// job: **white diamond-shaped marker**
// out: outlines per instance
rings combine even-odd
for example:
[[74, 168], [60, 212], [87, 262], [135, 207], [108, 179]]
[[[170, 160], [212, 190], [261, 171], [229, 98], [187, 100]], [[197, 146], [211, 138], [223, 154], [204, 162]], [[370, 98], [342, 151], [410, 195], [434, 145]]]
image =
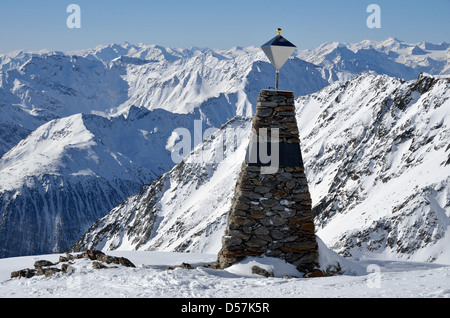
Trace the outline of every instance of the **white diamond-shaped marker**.
[[278, 35], [272, 39], [263, 45], [262, 44], [261, 48], [277, 71], [279, 71], [281, 68], [296, 49], [297, 47], [280, 35]]
[[278, 35], [263, 45], [262, 44], [261, 48], [268, 58], [271, 63], [276, 69], [276, 80], [275, 89], [278, 90], [279, 72], [282, 67], [295, 50], [297, 47], [283, 37], [281, 35], [282, 29], [277, 29]]

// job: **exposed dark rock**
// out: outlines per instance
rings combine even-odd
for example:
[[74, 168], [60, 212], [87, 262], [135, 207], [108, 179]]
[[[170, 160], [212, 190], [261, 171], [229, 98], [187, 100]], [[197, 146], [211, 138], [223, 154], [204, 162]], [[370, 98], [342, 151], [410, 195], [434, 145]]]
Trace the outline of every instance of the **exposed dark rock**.
[[120, 257], [119, 260], [119, 264], [124, 266], [127, 267], [134, 267], [132, 268], [136, 267], [132, 262], [127, 259], [123, 257]]
[[421, 94], [423, 94], [430, 90], [437, 80], [433, 77], [428, 76], [422, 73], [421, 73], [418, 78], [415, 84], [412, 89], [412, 90], [416, 90]]
[[[183, 262], [181, 265], [173, 266], [175, 267], [171, 266], [169, 266], [164, 270], [176, 270], [174, 269], [179, 268], [191, 270], [195, 268], [191, 265], [187, 263]], [[214, 268], [214, 266], [203, 266], [205, 267]]]
[[70, 261], [69, 260], [69, 258], [68, 257], [60, 256], [59, 259], [59, 263], [62, 263]]
[[253, 274], [259, 275], [263, 276], [267, 278], [272, 277], [274, 277], [274, 273], [270, 271], [268, 271], [256, 265], [251, 268]]
[[290, 275], [286, 275], [282, 278], [289, 279], [295, 279], [300, 277]]
[[62, 273], [66, 273], [65, 274], [74, 272], [75, 270], [75, 269], [71, 264], [67, 264], [65, 263], [61, 265], [61, 269]]
[[86, 252], [87, 257], [91, 260], [97, 260], [102, 258], [106, 255], [102, 252], [97, 250], [92, 250], [88, 249]]
[[61, 272], [61, 270], [57, 268], [47, 268], [44, 273], [45, 277], [50, 277], [59, 272]]
[[[35, 269], [27, 269], [11, 272], [11, 278], [30, 278], [36, 276], [44, 276], [49, 277], [57, 273], [69, 274], [75, 271], [74, 261], [85, 258], [93, 261], [92, 267], [96, 269], [111, 268], [118, 267], [116, 266], [110, 267], [103, 264], [103, 263], [111, 264], [111, 263], [128, 267], [136, 267], [131, 261], [123, 257], [116, 257], [107, 255], [100, 251], [96, 250], [88, 250], [74, 256], [70, 254], [66, 253], [66, 256], [60, 256], [59, 260], [56, 264], [46, 260], [41, 260], [34, 262]], [[183, 263], [182, 268], [189, 268], [190, 264]], [[52, 266], [59, 264], [57, 263], [62, 263], [60, 269]]]
[[54, 263], [46, 260], [38, 260], [40, 261], [36, 261], [34, 264], [35, 269], [39, 269], [43, 267], [46, 267], [55, 265]]
[[95, 261], [92, 263], [92, 267], [95, 269], [103, 269], [108, 268], [107, 266], [102, 264], [102, 263]]
[[186, 269], [193, 269], [195, 268], [191, 265], [187, 263], [185, 263], [183, 262], [180, 266], [181, 268]]
[[35, 269], [22, 269], [24, 270], [15, 271], [11, 273], [11, 278], [31, 278], [35, 276], [37, 272]]
[[310, 278], [325, 277], [325, 275], [322, 270], [317, 269], [313, 271], [305, 274], [304, 277], [306, 278]]

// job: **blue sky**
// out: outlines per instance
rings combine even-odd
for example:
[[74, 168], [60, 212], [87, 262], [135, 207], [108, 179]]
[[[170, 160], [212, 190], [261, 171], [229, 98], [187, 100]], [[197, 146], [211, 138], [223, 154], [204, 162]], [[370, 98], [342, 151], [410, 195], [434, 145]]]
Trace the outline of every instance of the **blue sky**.
[[[17, 50], [36, 50], [45, 49], [66, 51], [96, 47], [97, 45], [123, 42], [153, 44], [171, 47], [189, 47], [193, 46], [225, 49], [237, 46], [259, 46], [274, 36], [276, 27], [284, 28], [283, 35], [300, 48], [313, 48], [324, 42], [335, 41], [351, 43], [366, 39], [373, 40], [383, 40], [389, 37], [396, 37], [401, 40], [413, 43], [423, 41], [438, 43], [445, 41], [450, 43], [450, 0], [370, 0], [280, 0], [276, 1], [260, 0], [127, 0], [0, 0], [0, 51], [4, 53]], [[81, 29], [69, 29], [66, 24], [67, 17], [71, 14], [66, 12], [66, 7], [73, 2], [81, 7]], [[381, 29], [371, 29], [367, 27], [366, 21], [370, 14], [366, 12], [367, 6], [372, 3], [381, 6]]]

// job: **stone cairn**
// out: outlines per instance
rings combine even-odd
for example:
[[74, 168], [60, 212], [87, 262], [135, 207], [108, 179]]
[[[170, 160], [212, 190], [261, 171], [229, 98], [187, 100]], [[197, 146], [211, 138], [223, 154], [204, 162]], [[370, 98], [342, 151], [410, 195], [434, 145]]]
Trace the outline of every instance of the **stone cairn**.
[[[295, 265], [300, 272], [309, 273], [318, 268], [318, 246], [316, 240], [312, 212], [312, 204], [304, 169], [300, 146], [299, 133], [295, 116], [294, 97], [291, 91], [262, 90], [258, 98], [256, 111], [253, 121], [253, 130], [247, 155], [237, 182], [230, 212], [228, 216], [226, 232], [222, 239], [222, 248], [218, 254], [217, 267], [225, 268], [250, 256], [265, 256], [278, 258]], [[260, 158], [262, 149], [266, 149], [273, 154], [277, 145], [279, 156], [275, 165]]]

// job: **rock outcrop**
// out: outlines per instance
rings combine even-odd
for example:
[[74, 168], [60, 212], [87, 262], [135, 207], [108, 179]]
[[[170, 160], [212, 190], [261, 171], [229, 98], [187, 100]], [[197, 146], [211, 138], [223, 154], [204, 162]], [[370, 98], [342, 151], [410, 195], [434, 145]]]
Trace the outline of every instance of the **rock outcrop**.
[[[75, 260], [84, 259], [92, 260], [92, 267], [95, 269], [101, 269], [108, 268], [107, 264], [112, 264], [121, 265], [125, 267], [136, 267], [131, 261], [126, 258], [107, 255], [100, 251], [96, 250], [87, 250], [87, 251], [74, 255], [67, 253], [66, 256], [60, 256], [59, 260], [56, 264], [47, 260], [39, 260], [34, 263], [34, 269], [27, 269], [11, 272], [11, 279], [16, 278], [31, 278], [35, 276], [44, 276], [49, 277], [57, 273], [69, 274], [75, 272], [74, 264]], [[61, 264], [60, 268], [55, 266]]]

